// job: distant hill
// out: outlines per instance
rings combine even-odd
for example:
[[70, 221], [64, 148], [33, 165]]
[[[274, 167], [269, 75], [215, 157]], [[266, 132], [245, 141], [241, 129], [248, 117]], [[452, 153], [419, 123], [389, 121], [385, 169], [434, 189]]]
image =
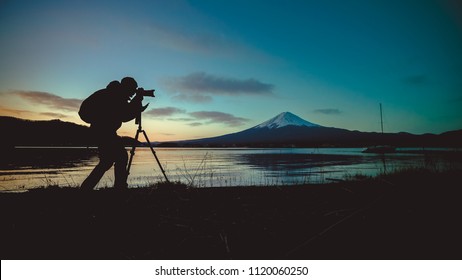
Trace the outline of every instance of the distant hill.
[[[34, 121], [4, 116], [0, 116], [0, 131], [2, 131], [2, 148], [18, 146], [93, 146], [96, 144], [90, 134], [90, 128], [88, 127], [69, 122], [65, 122], [60, 120], [40, 121]], [[123, 137], [127, 145], [132, 145], [134, 139], [129, 137]]]
[[306, 121], [295, 115], [289, 112], [284, 112], [271, 119], [251, 128], [238, 132], [215, 137], [175, 142], [161, 143], [160, 146], [171, 146], [200, 147], [204, 146], [215, 147], [228, 147], [232, 146], [241, 147], [363, 147], [375, 145], [392, 145], [398, 147], [462, 147], [462, 130], [447, 132], [439, 135], [431, 134], [416, 135], [408, 133], [382, 133], [353, 131], [338, 128], [326, 127]]
[[[156, 143], [157, 146], [202, 147], [364, 147], [376, 145], [392, 145], [398, 147], [462, 147], [462, 130], [450, 131], [438, 135], [432, 134], [417, 135], [408, 133], [382, 133], [353, 131], [338, 128], [326, 127], [306, 121], [291, 113], [284, 112], [267, 121], [248, 129], [238, 132], [215, 137], [183, 141]], [[41, 121], [26, 120], [12, 117], [0, 116], [0, 131], [2, 131], [1, 144], [1, 149], [16, 146], [92, 146], [97, 145], [91, 136], [89, 127], [59, 120]], [[124, 137], [126, 146], [131, 146], [135, 140], [129, 137]]]

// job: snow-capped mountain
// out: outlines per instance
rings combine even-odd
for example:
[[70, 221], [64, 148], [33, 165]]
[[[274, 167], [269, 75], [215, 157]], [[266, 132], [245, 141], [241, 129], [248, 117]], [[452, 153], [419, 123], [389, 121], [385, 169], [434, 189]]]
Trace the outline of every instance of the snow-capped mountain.
[[450, 145], [459, 146], [462, 141], [462, 130], [451, 132], [450, 136], [443, 138], [443, 134], [439, 136], [429, 134], [420, 136], [407, 133], [388, 133], [384, 134], [372, 132], [363, 132], [323, 126], [309, 122], [289, 112], [284, 112], [271, 119], [251, 128], [238, 132], [215, 137], [181, 141], [168, 143], [163, 143], [163, 145], [169, 145], [191, 147], [286, 147], [365, 147], [378, 144], [382, 145], [386, 145], [413, 147], [417, 143], [422, 146], [424, 142], [429, 146], [444, 140], [446, 146], [450, 143], [460, 143]]
[[289, 112], [284, 112], [254, 127], [238, 132], [215, 137], [176, 142], [180, 145], [199, 146], [276, 146], [297, 145], [301, 146], [312, 145], [318, 145], [325, 137], [328, 133], [330, 137], [332, 134], [344, 132], [345, 130], [340, 129], [323, 127], [323, 126], [309, 122]]
[[267, 121], [260, 124], [254, 127], [255, 128], [268, 128], [270, 129], [279, 128], [292, 125], [295, 126], [316, 127], [321, 127], [320, 125], [309, 122], [289, 112], [284, 112]]

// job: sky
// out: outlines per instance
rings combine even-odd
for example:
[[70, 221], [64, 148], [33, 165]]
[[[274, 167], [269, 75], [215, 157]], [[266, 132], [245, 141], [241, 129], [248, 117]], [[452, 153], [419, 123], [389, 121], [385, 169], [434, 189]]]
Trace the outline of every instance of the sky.
[[[150, 105], [143, 115], [143, 126], [152, 141], [171, 141], [216, 136], [240, 131], [257, 125], [282, 112], [289, 111], [308, 121], [324, 126], [364, 131], [380, 131], [379, 103], [383, 104], [384, 128], [385, 132], [438, 133], [462, 128], [462, 4], [456, 0], [379, 0], [375, 1], [309, 0], [194, 0], [66, 1], [44, 0], [0, 0], [0, 115], [36, 120], [58, 119], [83, 124], [77, 114], [80, 103], [87, 97], [110, 82], [128, 76], [135, 77], [140, 87], [156, 89], [156, 97], [143, 100]], [[133, 121], [119, 128], [119, 135], [135, 136], [136, 127]]]

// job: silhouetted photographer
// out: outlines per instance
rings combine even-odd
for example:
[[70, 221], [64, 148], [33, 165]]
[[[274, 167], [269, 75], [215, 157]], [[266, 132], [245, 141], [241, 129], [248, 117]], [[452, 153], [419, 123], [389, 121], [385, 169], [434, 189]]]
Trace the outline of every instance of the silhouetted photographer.
[[91, 124], [92, 134], [98, 144], [99, 162], [93, 170], [81, 185], [81, 189], [91, 190], [96, 186], [106, 171], [110, 169], [114, 163], [114, 171], [115, 175], [114, 188], [119, 189], [124, 189], [128, 188], [127, 181], [128, 174], [127, 169], [128, 156], [124, 146], [122, 138], [117, 135], [117, 130], [121, 127], [122, 123], [141, 118], [141, 112], [145, 110], [147, 106], [142, 106], [142, 101], [144, 96], [150, 96], [154, 97], [154, 90], [146, 90], [139, 88], [137, 83], [132, 77], [126, 77], [119, 81], [113, 81], [109, 83], [105, 89], [98, 90], [82, 102], [79, 112], [79, 115], [83, 121]]

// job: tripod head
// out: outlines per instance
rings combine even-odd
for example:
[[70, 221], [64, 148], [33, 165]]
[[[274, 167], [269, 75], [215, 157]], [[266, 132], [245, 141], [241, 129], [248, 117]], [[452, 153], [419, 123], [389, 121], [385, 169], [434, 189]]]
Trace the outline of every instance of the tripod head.
[[138, 124], [140, 129], [141, 127], [141, 119], [142, 113], [149, 105], [149, 103], [145, 104], [147, 105], [142, 106], [140, 111], [135, 119], [135, 124]]
[[[140, 87], [138, 87], [135, 92], [136, 95], [135, 98], [139, 98], [139, 100], [142, 100], [144, 96], [145, 97], [155, 97], [154, 93], [155, 89], [145, 90], [144, 88]], [[141, 129], [141, 115], [144, 110], [148, 107], [149, 103], [142, 107], [139, 113], [135, 119], [135, 124], [138, 124], [140, 129]]]

